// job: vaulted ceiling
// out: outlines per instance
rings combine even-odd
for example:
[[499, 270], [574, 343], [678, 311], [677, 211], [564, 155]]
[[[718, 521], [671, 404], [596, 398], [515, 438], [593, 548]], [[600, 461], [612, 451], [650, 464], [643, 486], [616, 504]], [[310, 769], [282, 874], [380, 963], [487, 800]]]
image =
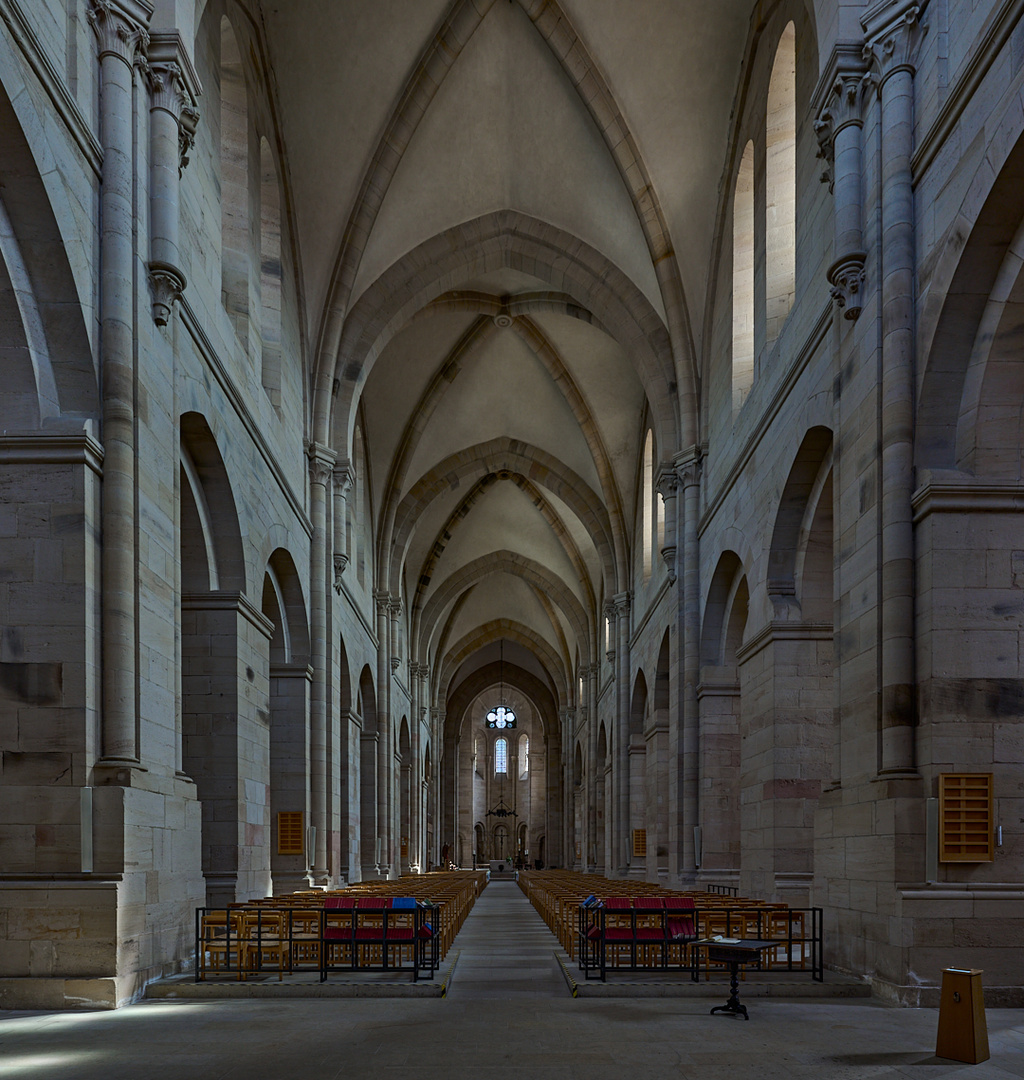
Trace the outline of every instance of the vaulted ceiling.
[[347, 445], [359, 414], [370, 465], [378, 586], [402, 595], [412, 622], [411, 658], [444, 675], [443, 694], [494, 660], [495, 642], [505, 640], [505, 659], [549, 685], [554, 701], [569, 703], [577, 664], [596, 660], [602, 603], [628, 585], [642, 444], [647, 426], [654, 425], [665, 458], [681, 448], [679, 395], [697, 355], [732, 108], [750, 24], [751, 0], [560, 0], [306, 0], [263, 4], [291, 190], [308, 340], [317, 344], [313, 392], [332, 395], [332, 440]]

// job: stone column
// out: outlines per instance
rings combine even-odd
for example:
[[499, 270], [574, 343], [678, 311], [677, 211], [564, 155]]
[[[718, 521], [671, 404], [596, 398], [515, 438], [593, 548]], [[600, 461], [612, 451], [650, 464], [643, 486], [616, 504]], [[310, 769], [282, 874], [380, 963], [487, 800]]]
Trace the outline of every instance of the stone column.
[[617, 646], [616, 653], [617, 707], [615, 742], [616, 822], [615, 835], [616, 839], [615, 854], [618, 876], [627, 876], [629, 864], [629, 756], [630, 674], [630, 611], [632, 595], [628, 590], [613, 597]]
[[334, 586], [336, 593], [340, 594], [342, 590], [341, 578], [349, 560], [347, 537], [347, 499], [353, 485], [354, 475], [351, 464], [347, 459], [336, 463], [333, 473], [333, 556]]
[[682, 507], [682, 594], [681, 617], [679, 626], [683, 667], [679, 701], [680, 729], [678, 746], [679, 756], [673, 763], [678, 770], [681, 841], [678, 846], [680, 876], [691, 880], [695, 875], [696, 852], [694, 848], [693, 829], [699, 822], [699, 756], [700, 744], [698, 687], [700, 651], [700, 599], [698, 523], [701, 469], [701, 453], [696, 447], [679, 456], [676, 462], [678, 481], [683, 490]]
[[331, 479], [335, 458], [334, 452], [322, 444], [315, 444], [309, 449], [311, 518], [313, 529], [311, 548], [311, 622], [314, 677], [311, 693], [310, 724], [310, 808], [311, 824], [317, 829], [312, 874], [315, 885], [327, 885], [329, 874], [327, 863], [328, 825], [327, 786], [327, 740], [328, 720], [327, 711], [330, 650], [328, 636], [327, 585], [327, 486]]
[[390, 709], [391, 695], [390, 639], [390, 596], [387, 591], [375, 590], [374, 595], [376, 605], [378, 648], [377, 676], [378, 680], [377, 755], [377, 845], [381, 849], [378, 861], [381, 877], [387, 877], [390, 869], [390, 831], [391, 785], [390, 780], [393, 770]]
[[148, 42], [146, 24], [151, 12], [149, 5], [128, 0], [92, 0], [87, 16], [97, 36], [100, 67], [100, 139], [103, 151], [100, 203], [100, 347], [102, 371], [102, 435], [104, 450], [102, 497], [102, 756], [98, 764], [115, 768], [139, 764], [136, 686], [136, 557], [134, 500], [135, 484], [135, 419], [134, 218], [133, 102], [134, 68]]
[[186, 281], [181, 265], [178, 241], [179, 211], [179, 176], [188, 159], [186, 153], [192, 144], [199, 115], [196, 102], [199, 92], [199, 82], [178, 31], [156, 33], [150, 38], [148, 72], [151, 95], [150, 122], [151, 149], [150, 160], [150, 247], [149, 278], [153, 299], [153, 317], [158, 326], [166, 325], [175, 302], [184, 290]]
[[871, 59], [881, 102], [882, 247], [881, 254], [882, 329], [881, 599], [882, 607], [881, 656], [882, 666], [881, 771], [888, 774], [914, 773], [916, 709], [914, 665], [914, 543], [911, 499], [914, 485], [913, 473], [915, 333], [914, 306], [914, 208], [911, 161], [913, 143], [915, 54], [922, 34], [919, 5], [903, 1], [875, 16], [878, 21], [863, 20], [868, 42], [865, 53]]
[[862, 212], [862, 126], [861, 104], [865, 67], [862, 59], [845, 51], [837, 57], [840, 63], [814, 127], [820, 148], [819, 155], [827, 163], [821, 180], [827, 181], [834, 196], [834, 260], [827, 273], [833, 298], [846, 319], [855, 320], [862, 311], [862, 288], [866, 255], [863, 243]]
[[677, 492], [679, 481], [674, 466], [662, 466], [657, 481], [657, 491], [662, 496], [665, 525], [664, 543], [661, 549], [661, 555], [668, 571], [670, 584], [674, 584], [677, 579]]

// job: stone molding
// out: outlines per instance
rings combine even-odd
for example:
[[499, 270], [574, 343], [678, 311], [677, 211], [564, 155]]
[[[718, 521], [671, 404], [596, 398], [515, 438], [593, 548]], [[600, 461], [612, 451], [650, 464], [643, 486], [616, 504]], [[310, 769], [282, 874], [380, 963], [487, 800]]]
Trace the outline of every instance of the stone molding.
[[803, 622], [788, 622], [770, 621], [748, 641], [744, 643], [736, 651], [737, 664], [741, 665], [771, 644], [782, 641], [798, 641], [833, 640], [834, 630], [832, 623]]
[[52, 465], [69, 464], [87, 466], [98, 476], [103, 476], [104, 447], [88, 433], [79, 434], [39, 435], [0, 435], [0, 466]]
[[912, 496], [913, 520], [915, 524], [933, 514], [969, 513], [973, 512], [992, 513], [1024, 513], [1024, 482], [1017, 480], [999, 481], [979, 481], [966, 478], [961, 482], [930, 482], [919, 488]]
[[865, 280], [865, 271], [866, 251], [849, 252], [832, 264], [827, 272], [827, 279], [832, 287], [830, 293], [838, 308], [842, 310], [845, 318], [851, 320], [858, 318], [862, 310], [862, 287]]
[[275, 624], [260, 611], [244, 593], [220, 590], [201, 593], [186, 593], [181, 596], [181, 611], [233, 611], [242, 617], [270, 640], [273, 636]]
[[1006, 0], [997, 16], [986, 29], [979, 44], [967, 62], [962, 74], [953, 87], [933, 124], [921, 138], [912, 156], [912, 166], [915, 185], [932, 163], [957, 125], [965, 110], [974, 99], [975, 94], [1024, 16], [1024, 0]]
[[303, 679], [311, 683], [315, 672], [311, 665], [298, 663], [299, 664], [271, 664], [269, 670], [270, 678]]
[[19, 0], [0, 0], [0, 18], [6, 24], [10, 40], [17, 46], [53, 105], [65, 128], [81, 151], [84, 159], [97, 178], [101, 176], [103, 153], [99, 141], [69, 91], [64, 79], [53, 66]]

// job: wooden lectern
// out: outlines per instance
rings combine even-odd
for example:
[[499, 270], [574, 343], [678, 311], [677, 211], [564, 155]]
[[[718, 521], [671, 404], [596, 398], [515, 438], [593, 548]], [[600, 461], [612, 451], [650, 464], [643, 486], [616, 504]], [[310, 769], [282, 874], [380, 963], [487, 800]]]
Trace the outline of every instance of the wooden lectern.
[[949, 968], [943, 969], [936, 1051], [936, 1056], [973, 1064], [982, 1062], [990, 1058], [981, 976], [983, 972], [977, 969], [964, 969]]

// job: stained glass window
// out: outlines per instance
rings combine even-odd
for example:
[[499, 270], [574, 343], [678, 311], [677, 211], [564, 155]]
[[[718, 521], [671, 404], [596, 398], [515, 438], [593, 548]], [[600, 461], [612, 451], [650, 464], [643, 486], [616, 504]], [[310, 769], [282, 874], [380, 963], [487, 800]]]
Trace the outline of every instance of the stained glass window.
[[494, 749], [495, 774], [507, 774], [507, 769], [508, 747], [507, 739], [500, 737], [495, 740]]

